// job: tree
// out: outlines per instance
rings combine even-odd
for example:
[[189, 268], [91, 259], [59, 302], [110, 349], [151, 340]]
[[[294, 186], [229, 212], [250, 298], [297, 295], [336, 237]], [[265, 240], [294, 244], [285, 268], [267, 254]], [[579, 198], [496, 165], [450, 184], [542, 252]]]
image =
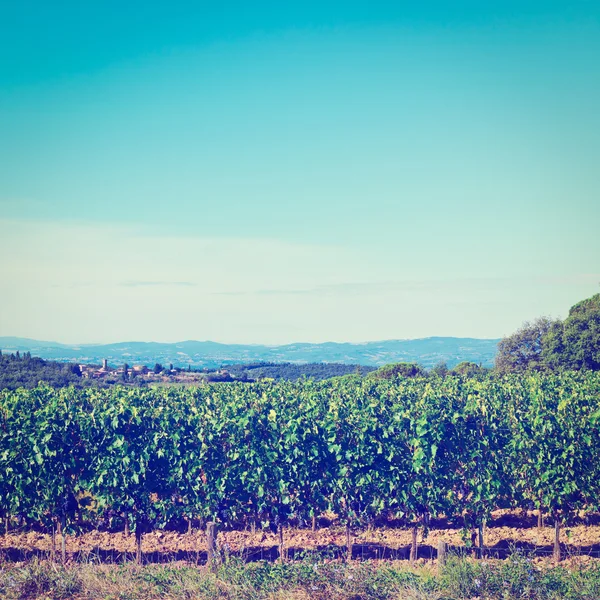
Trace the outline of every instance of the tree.
[[567, 319], [563, 322], [557, 322], [550, 328], [543, 340], [542, 347], [542, 356], [547, 365], [553, 369], [588, 370], [600, 370], [600, 294], [596, 294], [590, 298], [579, 302], [570, 309]]
[[74, 363], [74, 364], [69, 365], [68, 372], [69, 372], [78, 377], [81, 377], [82, 374], [80, 366], [78, 364]]
[[415, 363], [405, 363], [388, 364], [383, 366], [369, 374], [369, 376], [378, 379], [392, 379], [400, 376], [403, 377], [422, 377], [426, 374], [423, 368], [419, 365]]
[[449, 371], [448, 367], [445, 361], [440, 361], [430, 370], [430, 374], [437, 376], [442, 378], [448, 375]]
[[498, 344], [498, 351], [495, 362], [495, 369], [501, 373], [545, 370], [545, 364], [542, 358], [542, 340], [557, 322], [547, 317], [540, 317], [532, 322], [526, 322], [513, 334], [502, 339]]
[[475, 377], [479, 375], [484, 375], [488, 373], [488, 369], [482, 366], [472, 362], [467, 361], [463, 361], [455, 366], [448, 374], [455, 375], [459, 375], [468, 378]]

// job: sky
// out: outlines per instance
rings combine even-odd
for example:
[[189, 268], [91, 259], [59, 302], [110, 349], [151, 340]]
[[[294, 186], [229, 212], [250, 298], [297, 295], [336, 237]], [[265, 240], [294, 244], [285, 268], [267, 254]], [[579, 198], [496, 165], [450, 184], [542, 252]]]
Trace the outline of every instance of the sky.
[[593, 1], [472, 0], [395, 2], [197, 2], [145, 0], [89, 2], [21, 0], [0, 5], [0, 334], [71, 343], [202, 340], [247, 343], [358, 341], [446, 336], [498, 338], [541, 315], [564, 318], [572, 304], [600, 291], [600, 3]]

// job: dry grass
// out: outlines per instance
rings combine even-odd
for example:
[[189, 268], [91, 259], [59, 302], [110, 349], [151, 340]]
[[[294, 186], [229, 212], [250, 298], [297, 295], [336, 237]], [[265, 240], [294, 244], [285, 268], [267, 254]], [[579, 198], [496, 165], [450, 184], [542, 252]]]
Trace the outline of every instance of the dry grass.
[[475, 597], [490, 600], [510, 600], [518, 598], [533, 600], [598, 600], [600, 596], [600, 569], [597, 564], [538, 568], [528, 557], [516, 555], [508, 561], [479, 561], [455, 557], [438, 573], [432, 566], [411, 568], [404, 562], [361, 562], [317, 561], [312, 558], [281, 564], [263, 562], [249, 564], [233, 559], [214, 571], [184, 563], [152, 564], [141, 567], [129, 563], [118, 565], [87, 563], [75, 563], [63, 567], [47, 561], [34, 560], [27, 563], [0, 565], [0, 598], [7, 600], [190, 600], [439, 600], [463, 600]]

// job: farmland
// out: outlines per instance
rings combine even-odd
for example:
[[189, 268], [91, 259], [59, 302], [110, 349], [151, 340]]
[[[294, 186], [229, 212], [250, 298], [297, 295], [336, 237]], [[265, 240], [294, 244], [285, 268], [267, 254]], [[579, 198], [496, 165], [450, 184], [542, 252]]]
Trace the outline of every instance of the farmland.
[[410, 559], [418, 558], [418, 542], [440, 518], [450, 521], [466, 547], [485, 545], [486, 527], [496, 510], [540, 510], [554, 526], [551, 539], [542, 543], [561, 558], [560, 532], [578, 514], [580, 519], [597, 511], [600, 459], [600, 377], [595, 373], [470, 378], [372, 380], [351, 377], [315, 382], [204, 385], [196, 388], [84, 390], [41, 388], [1, 393], [2, 420], [0, 438], [1, 511], [6, 522], [46, 534], [126, 527], [134, 533], [138, 561], [143, 558], [143, 541], [178, 523], [216, 521], [222, 530], [245, 530], [275, 534], [279, 554], [286, 554], [288, 525], [306, 526], [319, 515], [332, 512], [344, 531], [336, 546], [352, 548], [356, 530], [370, 528], [382, 519], [400, 519], [410, 533]]

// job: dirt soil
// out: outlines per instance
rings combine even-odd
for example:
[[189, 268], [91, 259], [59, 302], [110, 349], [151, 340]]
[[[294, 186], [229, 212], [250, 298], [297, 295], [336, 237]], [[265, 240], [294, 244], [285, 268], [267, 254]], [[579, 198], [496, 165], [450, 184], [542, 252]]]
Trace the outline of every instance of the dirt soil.
[[[516, 547], [540, 560], [551, 555], [555, 529], [552, 524], [538, 530], [532, 517], [528, 522], [507, 523], [507, 515], [498, 511], [485, 533], [485, 545], [489, 557], [503, 558]], [[142, 546], [145, 560], [156, 562], [179, 560], [202, 562], [206, 561], [206, 540], [204, 531], [194, 530], [190, 533], [158, 530], [144, 535]], [[376, 527], [353, 531], [353, 557], [360, 559], [408, 559], [411, 536], [410, 528]], [[116, 562], [135, 554], [135, 535], [93, 531], [83, 534], [66, 536], [67, 554], [72, 558], [87, 558], [110, 562]], [[305, 551], [319, 551], [324, 557], [339, 558], [345, 554], [346, 536], [344, 526], [334, 525], [316, 530], [285, 528], [284, 543], [290, 559]], [[218, 535], [218, 545], [221, 552], [240, 556], [248, 560], [273, 559], [277, 557], [277, 535], [258, 529], [254, 534], [249, 531], [221, 531]], [[36, 556], [46, 556], [50, 553], [52, 544], [50, 535], [32, 531], [24, 532], [15, 531], [0, 537], [0, 555], [9, 560], [22, 560]], [[600, 559], [600, 525], [578, 525], [561, 528], [561, 544], [564, 557], [579, 557], [584, 560]], [[438, 542], [445, 541], [453, 550], [472, 552], [465, 544], [460, 527], [446, 527], [438, 529], [432, 528], [425, 539], [419, 530], [419, 561], [426, 562], [436, 558]], [[60, 538], [56, 549], [60, 552]]]

